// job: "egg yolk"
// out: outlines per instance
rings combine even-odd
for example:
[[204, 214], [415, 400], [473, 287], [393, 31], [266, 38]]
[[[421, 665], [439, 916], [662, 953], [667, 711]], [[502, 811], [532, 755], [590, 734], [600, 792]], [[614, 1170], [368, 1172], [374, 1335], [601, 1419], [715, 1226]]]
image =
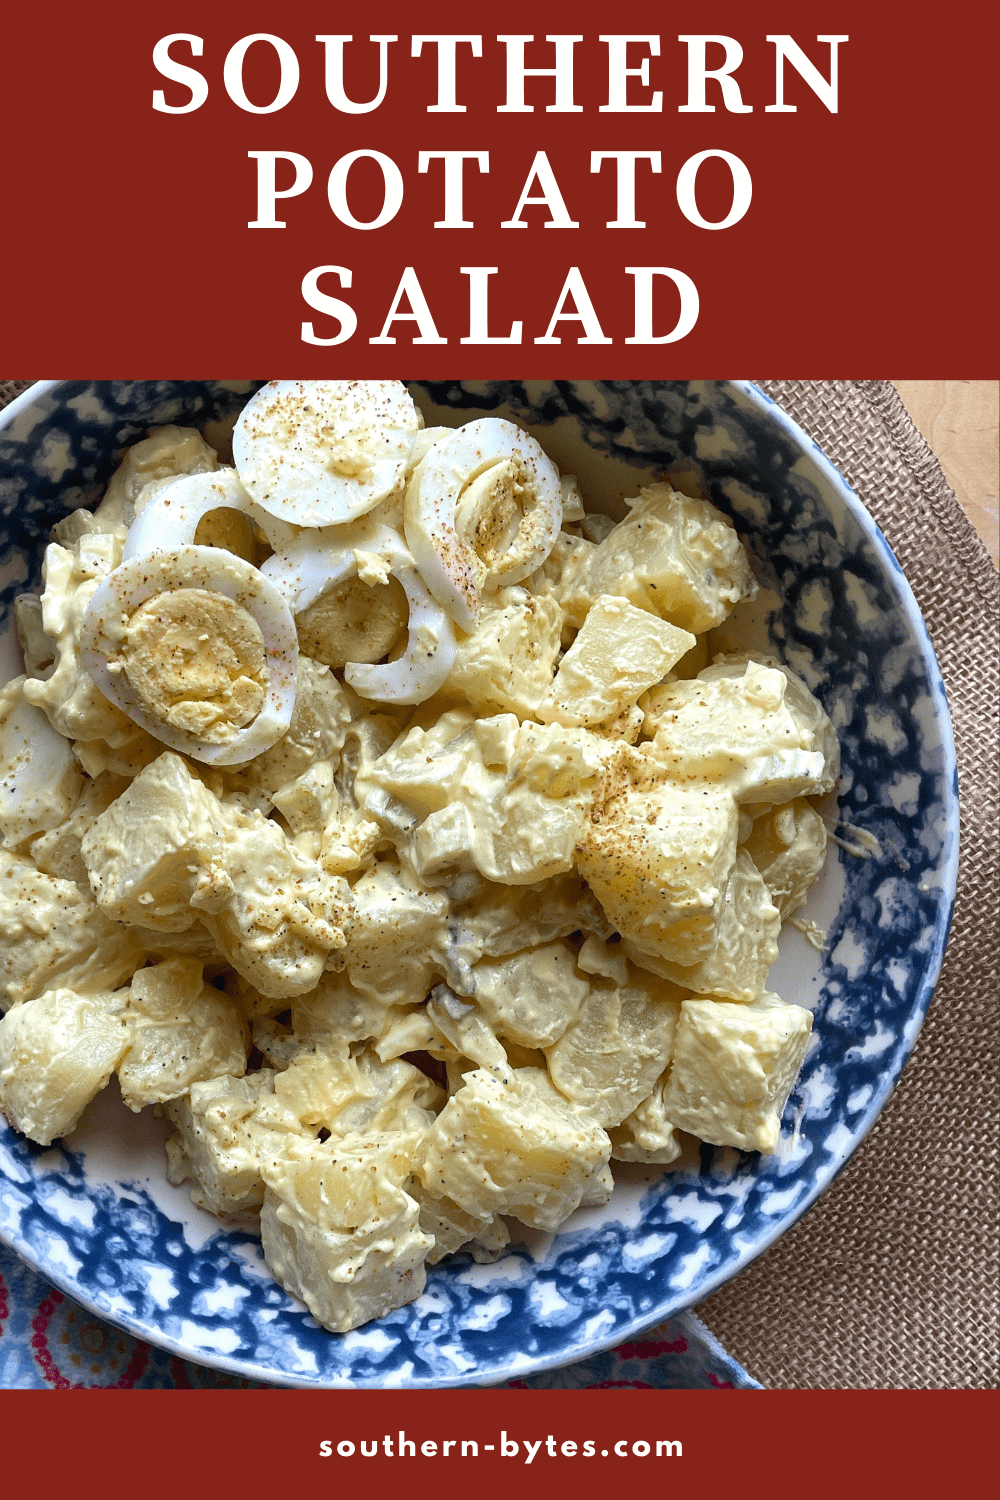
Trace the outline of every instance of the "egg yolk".
[[118, 659], [140, 704], [152, 715], [211, 744], [227, 744], [258, 715], [264, 704], [268, 683], [265, 648], [261, 629], [250, 613], [228, 597], [207, 590], [184, 588], [153, 596], [131, 614]]
[[514, 542], [523, 516], [521, 497], [524, 491], [516, 461], [508, 459], [490, 467], [466, 485], [456, 507], [455, 527], [458, 534], [470, 543], [488, 570], [495, 567]]

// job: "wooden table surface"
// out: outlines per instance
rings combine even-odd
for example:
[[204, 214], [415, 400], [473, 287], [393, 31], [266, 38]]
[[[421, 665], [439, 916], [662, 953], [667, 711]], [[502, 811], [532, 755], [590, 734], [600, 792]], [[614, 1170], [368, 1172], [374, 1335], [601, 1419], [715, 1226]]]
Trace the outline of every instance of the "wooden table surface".
[[1000, 556], [1000, 538], [998, 532], [998, 409], [1000, 405], [1000, 382], [949, 380], [897, 380], [893, 382], [914, 422], [936, 454], [957, 497], [986, 546], [996, 567]]

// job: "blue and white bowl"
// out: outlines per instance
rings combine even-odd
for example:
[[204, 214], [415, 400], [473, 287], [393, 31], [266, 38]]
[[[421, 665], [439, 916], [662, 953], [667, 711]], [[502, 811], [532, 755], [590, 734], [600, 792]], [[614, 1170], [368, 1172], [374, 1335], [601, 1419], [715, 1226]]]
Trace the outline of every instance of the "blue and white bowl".
[[[748, 382], [442, 382], [412, 386], [429, 419], [456, 423], [494, 412], [524, 422], [599, 508], [619, 514], [622, 496], [665, 470], [693, 469], [745, 537], [767, 588], [748, 627], [813, 687], [840, 733], [844, 770], [833, 814], [842, 835], [803, 914], [827, 934], [822, 954], [787, 927], [769, 987], [816, 1012], [811, 1048], [786, 1110], [778, 1152], [771, 1158], [704, 1146], [670, 1169], [615, 1165], [616, 1189], [607, 1207], [578, 1211], [555, 1235], [526, 1230], [498, 1263], [481, 1267], [462, 1255], [433, 1269], [418, 1301], [348, 1335], [330, 1335], [271, 1280], [254, 1235], [220, 1225], [164, 1180], [163, 1124], [125, 1111], [111, 1088], [96, 1100], [73, 1137], [45, 1150], [0, 1125], [0, 1236], [60, 1289], [126, 1330], [175, 1353], [252, 1378], [285, 1385], [442, 1386], [489, 1383], [552, 1368], [608, 1347], [703, 1299], [775, 1240], [827, 1186], [874, 1123], [914, 1043], [938, 974], [954, 899], [958, 830], [955, 757], [941, 678], [918, 609], [897, 561], [859, 501], [812, 441]], [[0, 416], [0, 605], [8, 622], [14, 596], [36, 586], [49, 527], [65, 510], [96, 501], [123, 448], [152, 425], [220, 423], [242, 404], [257, 382], [75, 382], [37, 383]], [[22, 670], [10, 624], [0, 646], [3, 677]]]

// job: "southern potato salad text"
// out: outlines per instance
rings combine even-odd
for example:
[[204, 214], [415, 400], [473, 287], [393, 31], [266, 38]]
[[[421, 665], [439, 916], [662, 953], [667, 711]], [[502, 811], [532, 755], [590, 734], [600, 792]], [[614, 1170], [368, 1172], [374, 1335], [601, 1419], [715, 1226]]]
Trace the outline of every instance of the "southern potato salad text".
[[709, 660], [709, 633], [756, 587], [735, 529], [711, 504], [659, 482], [641, 490], [614, 525], [524, 430], [498, 417], [428, 428], [398, 381], [278, 381], [259, 390], [216, 451], [197, 430], [164, 426], [127, 451], [96, 511], [76, 510], [56, 525], [44, 562], [44, 594], [17, 602], [26, 673], [0, 691], [0, 1006], [0, 1105], [13, 1126], [43, 1145], [68, 1133], [114, 1072], [129, 1109], [157, 1108], [171, 1120], [167, 1175], [218, 1216], [259, 1212], [264, 1253], [274, 1276], [330, 1330], [347, 1331], [416, 1298], [430, 1266], [460, 1248], [485, 1261], [504, 1251], [511, 1219], [548, 1231], [612, 1194], [611, 1160], [667, 1164], [681, 1154], [678, 1130], [710, 1143], [769, 1152], [808, 1040], [812, 1015], [765, 989], [782, 922], [801, 906], [823, 863], [827, 833], [813, 802], [835, 786], [839, 755], [831, 723], [803, 683], [778, 661], [728, 653]]

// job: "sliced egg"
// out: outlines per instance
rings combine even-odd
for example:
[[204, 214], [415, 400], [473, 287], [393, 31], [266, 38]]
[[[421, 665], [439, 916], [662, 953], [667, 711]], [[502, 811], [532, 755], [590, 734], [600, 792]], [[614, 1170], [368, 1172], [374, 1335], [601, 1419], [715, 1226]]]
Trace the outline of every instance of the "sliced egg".
[[431, 696], [443, 684], [454, 662], [456, 651], [455, 633], [445, 611], [434, 601], [415, 569], [413, 559], [398, 532], [389, 526], [363, 521], [348, 528], [331, 528], [300, 533], [285, 550], [266, 560], [261, 571], [281, 591], [301, 623], [304, 616], [309, 633], [311, 612], [346, 582], [355, 579], [379, 591], [373, 595], [374, 614], [385, 605], [384, 587], [394, 578], [404, 592], [408, 608], [406, 649], [397, 659], [380, 665], [349, 658], [350, 635], [341, 643], [333, 643], [334, 665], [344, 664], [344, 678], [362, 697], [414, 705]]
[[403, 383], [389, 380], [338, 381], [271, 381], [244, 407], [233, 433], [233, 453], [237, 471], [250, 496], [265, 512], [294, 525], [318, 528], [359, 518], [400, 487], [422, 420]]
[[103, 581], [90, 600], [80, 628], [81, 662], [101, 691], [140, 726], [163, 743], [204, 763], [239, 765], [269, 748], [287, 731], [294, 705], [298, 647], [294, 622], [285, 598], [258, 569], [226, 551], [191, 544], [126, 560]]
[[293, 614], [300, 614], [316, 601], [331, 585], [359, 573], [365, 582], [384, 582], [398, 567], [413, 568], [413, 559], [401, 535], [393, 528], [367, 518], [351, 526], [307, 529], [296, 532], [262, 564], [261, 571], [279, 590], [288, 601]]
[[417, 705], [430, 697], [443, 685], [454, 663], [456, 652], [456, 640], [451, 622], [444, 611], [432, 598], [416, 570], [399, 568], [394, 573], [406, 595], [409, 606], [406, 651], [397, 659], [382, 665], [348, 663], [344, 671], [345, 680], [361, 696], [372, 699]]
[[537, 442], [514, 424], [501, 418], [485, 418], [466, 424], [433, 445], [414, 471], [406, 491], [404, 518], [406, 541], [430, 593], [465, 632], [475, 630], [483, 592], [521, 581], [540, 566], [554, 546], [562, 521], [562, 490], [559, 472]]
[[241, 512], [249, 517], [253, 514], [250, 498], [234, 469], [222, 469], [214, 472], [186, 476], [172, 481], [159, 490], [128, 529], [122, 561], [194, 542], [200, 522], [206, 515], [222, 509]]

